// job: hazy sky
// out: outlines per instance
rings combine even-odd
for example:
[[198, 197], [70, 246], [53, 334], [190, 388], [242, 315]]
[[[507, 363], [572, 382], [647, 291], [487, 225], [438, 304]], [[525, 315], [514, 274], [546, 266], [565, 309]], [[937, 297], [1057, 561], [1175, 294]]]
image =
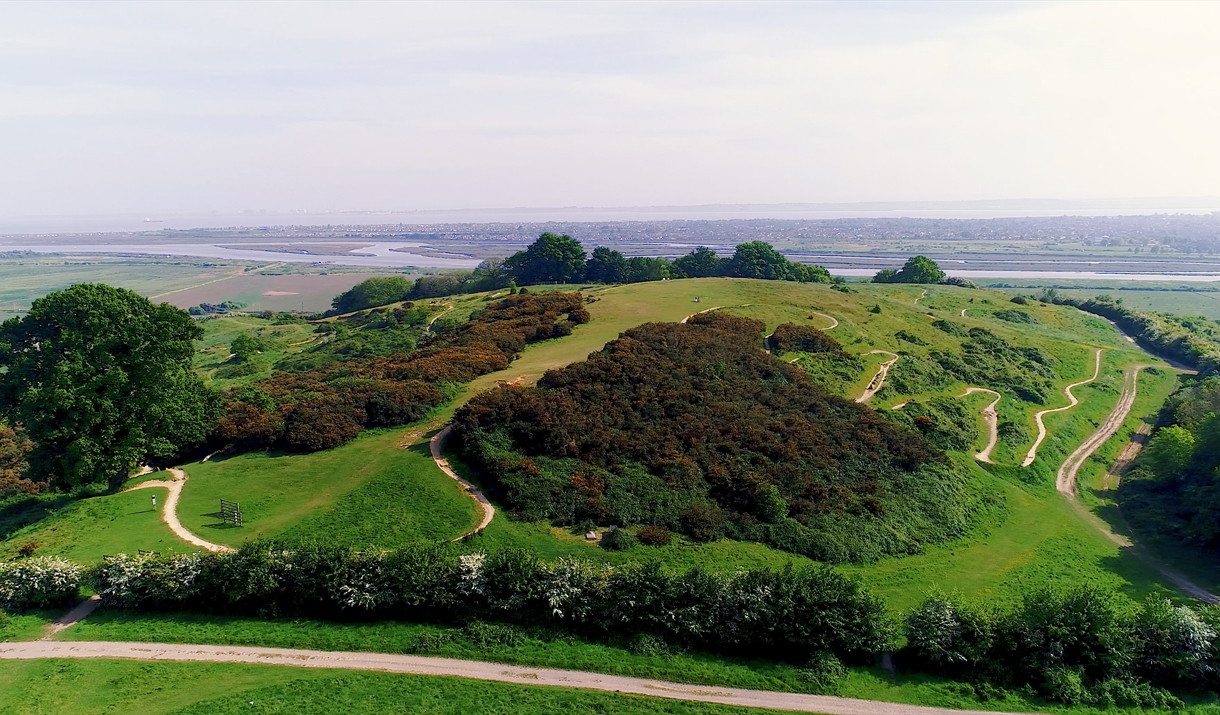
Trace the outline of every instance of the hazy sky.
[[1145, 4], [518, 4], [0, 3], [0, 216], [83, 213], [454, 208], [501, 206], [592, 206], [1049, 197], [1220, 196], [1220, 4]]

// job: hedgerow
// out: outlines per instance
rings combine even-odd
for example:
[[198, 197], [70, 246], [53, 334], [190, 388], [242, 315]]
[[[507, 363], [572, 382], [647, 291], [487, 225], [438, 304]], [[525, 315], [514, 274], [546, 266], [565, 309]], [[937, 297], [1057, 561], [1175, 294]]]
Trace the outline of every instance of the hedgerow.
[[[755, 321], [712, 313], [694, 317], [687, 323], [646, 324], [628, 331], [584, 362], [546, 373], [536, 388], [508, 388], [479, 395], [456, 414], [454, 435], [459, 449], [497, 497], [525, 520], [548, 519], [557, 524], [593, 523], [656, 525], [703, 541], [725, 536], [756, 541], [828, 561], [869, 560], [883, 555], [918, 552], [924, 545], [963, 532], [974, 505], [965, 488], [966, 477], [920, 435], [895, 424], [870, 409], [826, 392], [801, 370], [758, 349], [762, 325]], [[775, 509], [775, 491], [784, 505]]]
[[79, 565], [58, 557], [37, 557], [10, 562], [0, 562], [0, 607], [7, 609], [21, 609], [63, 606], [78, 593], [84, 569]]
[[849, 662], [868, 663], [877, 654], [893, 647], [896, 628], [880, 600], [854, 580], [821, 565], [717, 574], [699, 569], [673, 573], [654, 563], [611, 566], [569, 558], [546, 564], [524, 550], [456, 555], [442, 547], [416, 547], [393, 551], [357, 551], [317, 545], [291, 545], [262, 541], [246, 544], [235, 553], [169, 557], [107, 557], [93, 577], [104, 606], [131, 609], [162, 609], [273, 617], [388, 618], [419, 622], [461, 623], [476, 620], [557, 627], [595, 638], [648, 635], [671, 645], [757, 654], [803, 663], [814, 653], [831, 653]]

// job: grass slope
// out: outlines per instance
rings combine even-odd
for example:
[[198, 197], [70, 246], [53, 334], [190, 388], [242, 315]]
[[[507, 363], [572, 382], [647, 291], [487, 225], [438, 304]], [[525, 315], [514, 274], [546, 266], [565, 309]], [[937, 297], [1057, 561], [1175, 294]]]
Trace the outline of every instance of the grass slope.
[[[186, 466], [189, 477], [179, 508], [179, 517], [186, 528], [214, 542], [235, 545], [251, 538], [283, 535], [289, 531], [295, 536], [354, 544], [390, 547], [419, 540], [436, 541], [457, 537], [477, 523], [475, 504], [461, 493], [454, 482], [436, 469], [424, 446], [402, 449], [403, 432], [398, 430], [369, 430], [352, 442], [332, 450], [306, 455], [248, 454]], [[216, 516], [221, 498], [240, 502], [245, 526], [238, 528], [223, 525]]]

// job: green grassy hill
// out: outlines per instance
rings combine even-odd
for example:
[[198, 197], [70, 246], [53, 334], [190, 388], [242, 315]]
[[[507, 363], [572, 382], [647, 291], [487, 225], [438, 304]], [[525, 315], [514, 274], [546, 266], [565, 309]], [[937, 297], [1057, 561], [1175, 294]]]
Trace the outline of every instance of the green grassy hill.
[[[528, 345], [508, 369], [479, 377], [464, 387], [458, 398], [415, 426], [370, 432], [335, 450], [292, 456], [257, 453], [184, 466], [189, 475], [179, 512], [185, 526], [209, 540], [235, 545], [255, 536], [309, 537], [359, 545], [395, 546], [418, 539], [447, 540], [473, 527], [478, 520], [471, 501], [429, 459], [423, 441], [472, 396], [504, 382], [532, 384], [546, 371], [581, 360], [627, 329], [648, 321], [677, 321], [696, 312], [717, 309], [764, 322], [768, 333], [784, 322], [823, 328], [864, 364], [859, 377], [836, 388], [843, 396], [857, 397], [887, 357], [872, 350], [900, 354], [893, 376], [911, 375], [906, 392], [888, 386], [869, 402], [880, 411], [938, 395], [958, 399], [968, 386], [992, 387], [954, 377], [919, 383], [919, 370], [938, 352], [960, 354], [970, 336], [953, 334], [933, 325], [940, 320], [963, 329], [982, 328], [1017, 349], [1037, 349], [1051, 358], [1042, 404], [1021, 399], [1000, 385], [999, 421], [1024, 427], [998, 445], [991, 465], [982, 465], [965, 452], [952, 455], [982, 491], [999, 495], [967, 537], [910, 556], [846, 567], [900, 609], [915, 603], [934, 585], [968, 594], [1014, 598], [1022, 585], [1050, 580], [1109, 582], [1135, 597], [1160, 588], [1155, 576], [1079, 517], [1054, 490], [1054, 474], [1062, 460], [1093, 431], [1117, 401], [1122, 367], [1133, 362], [1154, 362], [1103, 321], [1071, 308], [1035, 304], [1014, 306], [1003, 293], [954, 287], [852, 284], [846, 293], [825, 285], [716, 278], [588, 287], [590, 321], [563, 338]], [[760, 545], [726, 541], [697, 545], [679, 537], [671, 546], [608, 553], [565, 529], [517, 521], [500, 512], [487, 530], [466, 548], [529, 547], [548, 559], [568, 554], [613, 561], [648, 558], [675, 564], [703, 564], [716, 569], [779, 563], [801, 559]], [[273, 333], [286, 354], [312, 334], [305, 325], [275, 326], [255, 318], [234, 316], [209, 320], [199, 366], [206, 371], [236, 331]], [[1091, 376], [1096, 348], [1103, 348], [1100, 378], [1075, 391], [1081, 402], [1075, 409], [1047, 416], [1048, 435], [1031, 467], [1019, 467], [1036, 434], [1033, 413], [1068, 404], [1062, 388]], [[1176, 382], [1172, 371], [1141, 376], [1141, 397], [1127, 423], [1126, 432], [1157, 407]], [[90, 531], [89, 517], [80, 509], [78, 516], [65, 511], [8, 537], [2, 548], [14, 550], [20, 541], [53, 542], [48, 531], [70, 517], [77, 534]], [[241, 529], [210, 528], [220, 497], [243, 503], [248, 523]], [[105, 541], [79, 557], [140, 548], [155, 542], [133, 526], [128, 537]], [[486, 296], [456, 296], [432, 307], [458, 319], [486, 304]], [[975, 416], [991, 399], [976, 393], [961, 400]], [[994, 314], [1012, 308], [1030, 315], [1031, 323], [999, 319]], [[1093, 484], [1102, 465], [1091, 463], [1081, 475], [1082, 484]], [[986, 445], [988, 429], [979, 415], [975, 451]], [[118, 502], [130, 497], [116, 494], [87, 501]], [[1122, 434], [1102, 450], [1112, 458]]]

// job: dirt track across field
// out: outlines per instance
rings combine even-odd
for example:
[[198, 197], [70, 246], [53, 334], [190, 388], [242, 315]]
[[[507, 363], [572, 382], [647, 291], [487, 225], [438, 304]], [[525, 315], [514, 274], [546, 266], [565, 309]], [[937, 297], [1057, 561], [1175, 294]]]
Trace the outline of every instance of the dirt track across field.
[[495, 663], [410, 655], [205, 645], [82, 641], [78, 642], [35, 641], [0, 644], [0, 659], [70, 658], [75, 659], [105, 658], [154, 661], [249, 663], [267, 665], [373, 671], [413, 675], [458, 677], [523, 685], [574, 688], [639, 695], [669, 699], [832, 715], [984, 715], [984, 711], [975, 711], [928, 707], [837, 697], [688, 684], [575, 671], [514, 666]]

